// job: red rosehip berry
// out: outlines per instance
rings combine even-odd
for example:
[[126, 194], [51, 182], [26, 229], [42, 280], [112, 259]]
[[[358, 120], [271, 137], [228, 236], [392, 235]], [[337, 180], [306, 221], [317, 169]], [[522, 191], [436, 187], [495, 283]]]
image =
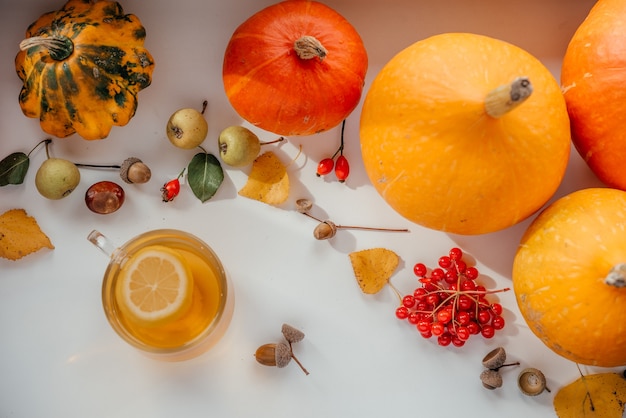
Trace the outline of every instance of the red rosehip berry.
[[345, 182], [349, 174], [350, 170], [349, 164], [347, 159], [344, 155], [339, 155], [336, 162], [335, 167], [335, 174], [339, 182]]
[[316, 175], [319, 177], [329, 174], [333, 169], [335, 164], [333, 159], [331, 158], [324, 158], [318, 163]]
[[180, 190], [180, 182], [179, 180], [182, 176], [185, 170], [184, 168], [176, 179], [171, 180], [163, 185], [161, 189], [162, 197], [163, 202], [170, 202], [179, 194]]

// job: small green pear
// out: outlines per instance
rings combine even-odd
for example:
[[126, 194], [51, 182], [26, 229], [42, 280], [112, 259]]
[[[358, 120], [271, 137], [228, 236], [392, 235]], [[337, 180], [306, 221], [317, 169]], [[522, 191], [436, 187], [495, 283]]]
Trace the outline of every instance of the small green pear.
[[222, 131], [218, 138], [218, 143], [220, 156], [224, 163], [234, 167], [239, 167], [251, 164], [260, 153], [261, 143], [257, 135], [248, 129], [242, 126], [230, 126]]
[[37, 189], [41, 195], [49, 199], [56, 200], [61, 199], [67, 196], [76, 188], [80, 181], [80, 173], [76, 165], [70, 161], [58, 158], [48, 158], [42, 163], [37, 172], [35, 178], [35, 184]]
[[177, 147], [184, 149], [191, 149], [200, 145], [206, 138], [208, 131], [208, 124], [204, 116], [205, 105], [202, 112], [195, 109], [189, 108], [180, 109], [173, 113], [169, 119], [166, 128], [166, 134], [171, 143]]

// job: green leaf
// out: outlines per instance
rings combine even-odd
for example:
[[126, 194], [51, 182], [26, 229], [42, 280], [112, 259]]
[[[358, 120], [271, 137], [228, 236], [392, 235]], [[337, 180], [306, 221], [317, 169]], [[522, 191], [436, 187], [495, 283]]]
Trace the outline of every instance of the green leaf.
[[188, 173], [187, 174], [189, 185], [196, 197], [203, 203], [210, 199], [216, 192], [222, 183], [224, 178], [223, 170], [218, 160], [214, 155], [204, 152], [200, 152], [193, 157], [188, 166]]
[[0, 161], [0, 187], [10, 184], [22, 184], [29, 167], [30, 160], [27, 154], [20, 152], [14, 152]]

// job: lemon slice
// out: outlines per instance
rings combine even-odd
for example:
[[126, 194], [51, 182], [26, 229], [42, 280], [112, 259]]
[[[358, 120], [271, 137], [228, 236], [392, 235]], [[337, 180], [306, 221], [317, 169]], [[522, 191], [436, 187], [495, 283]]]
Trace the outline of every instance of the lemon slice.
[[163, 246], [151, 246], [140, 250], [129, 259], [121, 270], [116, 289], [118, 303], [122, 312], [135, 322], [144, 326], [158, 326], [178, 319], [190, 308], [192, 300], [193, 278], [191, 271], [187, 266], [182, 255], [176, 251]]

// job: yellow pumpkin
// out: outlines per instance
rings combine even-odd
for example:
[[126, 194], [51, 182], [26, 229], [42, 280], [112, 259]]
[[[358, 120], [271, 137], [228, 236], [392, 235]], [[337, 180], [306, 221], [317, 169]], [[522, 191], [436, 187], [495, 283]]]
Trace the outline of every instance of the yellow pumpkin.
[[605, 367], [626, 366], [626, 260], [626, 192], [608, 188], [590, 188], [577, 191], [559, 199], [549, 206], [532, 222], [522, 238], [514, 260], [512, 275], [513, 287], [520, 311], [532, 331], [551, 349], [558, 354], [577, 363]]
[[143, 46], [146, 33], [138, 18], [131, 14], [124, 14], [121, 4], [111, 1], [69, 0], [60, 10], [46, 13], [27, 28], [25, 40], [19, 45], [21, 49], [15, 59], [15, 68], [23, 84], [19, 98], [21, 109], [26, 116], [40, 119], [41, 128], [47, 133], [59, 137], [66, 137], [76, 132], [85, 139], [102, 139], [108, 135], [113, 125], [125, 126], [136, 113], [138, 92], [150, 85], [154, 64], [153, 58]]
[[459, 234], [478, 234], [496, 231], [514, 225], [540, 209], [554, 193], [562, 181], [570, 154], [569, 120], [558, 82], [546, 67], [528, 52], [503, 41], [480, 35], [464, 33], [445, 33], [419, 41], [399, 53], [386, 64], [374, 80], [364, 100], [360, 124], [361, 150], [366, 171], [374, 187], [390, 206], [407, 219], [429, 228]]

